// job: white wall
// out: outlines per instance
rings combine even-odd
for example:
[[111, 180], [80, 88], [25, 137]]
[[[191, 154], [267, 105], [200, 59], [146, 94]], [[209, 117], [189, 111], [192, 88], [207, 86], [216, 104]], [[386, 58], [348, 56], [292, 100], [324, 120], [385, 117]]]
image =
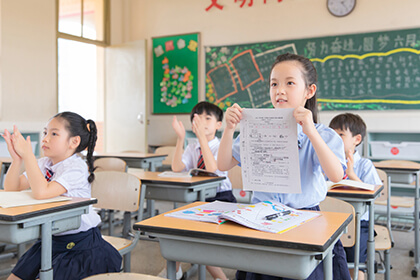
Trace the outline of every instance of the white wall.
[[11, 128], [12, 124], [16, 124], [24, 131], [41, 131], [47, 120], [57, 111], [56, 58], [56, 18], [55, 1], [37, 0], [1, 0], [0, 21], [0, 59], [1, 63], [0, 76], [1, 83], [0, 90], [0, 129]]
[[[201, 32], [201, 47], [208, 45], [222, 45], [304, 38], [410, 28], [420, 28], [420, 18], [418, 14], [420, 7], [420, 0], [378, 0], [358, 1], [355, 9], [350, 15], [343, 18], [336, 18], [329, 14], [326, 7], [326, 0], [305, 0], [283, 1], [279, 3], [275, 1], [269, 1], [264, 5], [264, 1], [255, 1], [252, 7], [238, 7], [242, 1], [218, 0], [225, 7], [222, 11], [214, 8], [206, 13], [205, 8], [211, 4], [211, 0], [130, 0], [131, 22], [129, 40], [146, 39], [148, 40], [148, 96], [149, 112], [152, 112], [152, 93], [151, 60], [152, 54], [151, 41], [152, 37], [195, 32]], [[357, 112], [365, 119], [370, 131], [413, 131], [420, 132], [420, 111], [390, 111], [382, 112], [361, 111]], [[148, 134], [149, 145], [155, 145], [174, 144], [176, 137], [171, 128], [171, 116], [149, 114], [150, 124]], [[204, 56], [202, 52], [200, 56], [199, 91], [199, 100], [204, 100]], [[321, 121], [326, 124], [337, 112], [327, 113], [321, 113]], [[190, 128], [188, 115], [178, 116]]]

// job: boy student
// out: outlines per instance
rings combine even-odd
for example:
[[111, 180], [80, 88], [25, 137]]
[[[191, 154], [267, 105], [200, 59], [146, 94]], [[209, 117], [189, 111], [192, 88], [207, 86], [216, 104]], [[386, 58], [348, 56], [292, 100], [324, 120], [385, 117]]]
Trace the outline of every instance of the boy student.
[[[200, 168], [217, 174], [226, 178], [218, 189], [215, 197], [206, 199], [206, 201], [211, 202], [216, 200], [228, 202], [237, 202], [233, 195], [231, 183], [227, 176], [228, 172], [222, 172], [217, 169], [217, 157], [220, 141], [215, 135], [217, 130], [222, 126], [223, 112], [219, 107], [211, 103], [203, 101], [194, 106], [190, 115], [190, 119], [192, 124], [192, 130], [198, 139], [198, 143], [192, 143], [187, 146], [185, 150], [183, 149], [186, 132], [182, 122], [177, 120], [175, 115], [173, 119], [172, 125], [177, 135], [177, 140], [176, 147], [172, 163], [172, 170], [175, 172], [187, 171], [194, 168]], [[214, 279], [227, 279], [221, 268], [208, 266], [207, 269]], [[177, 277], [180, 270], [179, 263], [177, 263]]]
[[[366, 125], [359, 115], [349, 113], [346, 113], [335, 116], [328, 125], [337, 132], [343, 140], [346, 158], [347, 160], [347, 168], [345, 178], [348, 179], [376, 185], [378, 184], [382, 184], [380, 179], [372, 162], [368, 159], [361, 157], [355, 149], [363, 140], [363, 139], [366, 134]], [[365, 263], [367, 256], [367, 247], [369, 219], [369, 213], [367, 212], [361, 219], [360, 242], [360, 263]], [[349, 248], [345, 248], [348, 262], [354, 262], [354, 246]], [[358, 279], [364, 280], [364, 273], [359, 270], [358, 275]], [[353, 274], [353, 269], [349, 269], [352, 276]]]

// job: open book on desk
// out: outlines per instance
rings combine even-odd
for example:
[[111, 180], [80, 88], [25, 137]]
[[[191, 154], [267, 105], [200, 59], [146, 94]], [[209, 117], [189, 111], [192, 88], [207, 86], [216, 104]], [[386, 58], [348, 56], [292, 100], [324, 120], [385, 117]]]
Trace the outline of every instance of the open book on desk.
[[32, 205], [56, 202], [71, 200], [71, 197], [59, 196], [52, 198], [39, 200], [34, 198], [31, 190], [26, 190], [22, 191], [0, 191], [0, 207], [3, 208], [15, 207]]
[[277, 202], [268, 201], [260, 202], [256, 204], [240, 204], [217, 201], [194, 207], [166, 214], [164, 216], [214, 223], [221, 224], [229, 220], [250, 228], [262, 231], [277, 233], [282, 233], [302, 224], [319, 216], [319, 213], [297, 210]]
[[177, 172], [167, 171], [163, 172], [158, 175], [159, 177], [163, 177], [182, 178], [186, 178], [194, 176], [201, 176], [214, 177], [218, 177], [220, 176], [213, 172], [212, 172], [202, 169], [194, 168], [196, 169], [192, 169], [187, 172]]
[[326, 181], [328, 190], [330, 190], [336, 188], [341, 188], [348, 189], [346, 188], [355, 189], [360, 189], [373, 191], [375, 189], [375, 185], [365, 183], [348, 179], [346, 179], [335, 183], [330, 181]]

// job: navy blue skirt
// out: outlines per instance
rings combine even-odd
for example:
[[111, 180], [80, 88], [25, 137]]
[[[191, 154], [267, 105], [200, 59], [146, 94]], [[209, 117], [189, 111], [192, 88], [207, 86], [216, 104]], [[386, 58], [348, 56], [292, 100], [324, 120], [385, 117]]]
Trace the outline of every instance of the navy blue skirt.
[[229, 191], [217, 192], [216, 196], [212, 198], [208, 198], [207, 197], [206, 202], [213, 202], [217, 200], [218, 201], [230, 202], [235, 203], [237, 202], [235, 196], [234, 196], [232, 191], [230, 189]]
[[[365, 263], [367, 259], [367, 245], [369, 233], [369, 221], [363, 220], [361, 221], [360, 236], [360, 246], [359, 263]], [[347, 261], [353, 263], [354, 263], [354, 258], [355, 246], [351, 247], [348, 247], [344, 248], [347, 256]]]
[[[52, 257], [53, 279], [82, 279], [92, 275], [111, 272], [119, 272], [121, 269], [122, 257], [116, 249], [102, 238], [100, 230], [96, 227], [87, 231], [69, 235], [57, 236], [52, 236]], [[18, 261], [11, 273], [24, 280], [37, 279], [41, 265], [41, 242], [39, 239]]]
[[[346, 259], [346, 255], [342, 244], [340, 240], [334, 245], [333, 251], [333, 279], [338, 280], [351, 280], [351, 279]], [[251, 272], [237, 271], [236, 275], [236, 279], [241, 280], [291, 280], [288, 278], [279, 277], [261, 274]], [[324, 279], [323, 264], [322, 261], [306, 280], [320, 280]], [[300, 209], [305, 210], [319, 211], [319, 205], [314, 207]], [[293, 267], [289, 269], [294, 269]]]

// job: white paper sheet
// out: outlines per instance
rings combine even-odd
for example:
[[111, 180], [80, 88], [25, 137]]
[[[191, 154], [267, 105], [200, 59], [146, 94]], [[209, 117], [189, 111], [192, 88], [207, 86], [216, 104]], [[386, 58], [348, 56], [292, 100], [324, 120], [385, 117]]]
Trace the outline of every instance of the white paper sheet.
[[32, 205], [47, 203], [62, 201], [71, 200], [71, 198], [70, 197], [60, 196], [54, 198], [48, 199], [38, 200], [32, 197], [32, 191], [19, 191], [13, 192], [3, 191], [1, 192], [0, 193], [0, 207], [4, 208], [8, 208], [12, 207]]
[[240, 141], [242, 174], [244, 190], [280, 193], [301, 193], [300, 174], [297, 135], [297, 124], [293, 114], [293, 109], [246, 109], [242, 112], [243, 117], [240, 123]]

